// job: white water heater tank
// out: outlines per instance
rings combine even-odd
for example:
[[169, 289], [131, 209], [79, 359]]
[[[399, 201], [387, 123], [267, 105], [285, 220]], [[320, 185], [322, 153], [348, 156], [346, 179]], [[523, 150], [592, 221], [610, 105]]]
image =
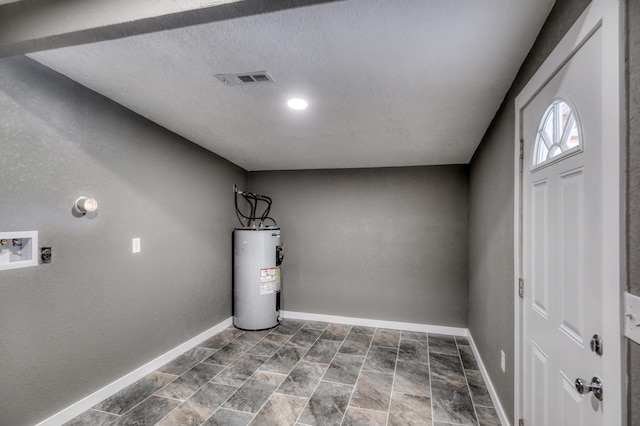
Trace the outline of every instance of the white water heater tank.
[[280, 238], [280, 228], [272, 227], [260, 228], [238, 228], [234, 229], [233, 300], [233, 317], [235, 327], [245, 330], [261, 330], [274, 327], [279, 324], [280, 318], [281, 273], [280, 268], [283, 258], [283, 248]]

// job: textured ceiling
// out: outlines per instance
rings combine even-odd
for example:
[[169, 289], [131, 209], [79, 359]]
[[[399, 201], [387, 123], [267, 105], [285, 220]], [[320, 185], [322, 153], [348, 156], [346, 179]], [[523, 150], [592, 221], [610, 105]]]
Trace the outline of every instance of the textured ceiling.
[[[141, 35], [29, 54], [36, 60], [248, 170], [271, 170], [424, 165], [468, 163], [534, 40], [554, 0], [349, 0]], [[226, 86], [213, 75], [266, 70], [276, 82], [262, 85]], [[310, 103], [306, 111], [292, 111], [285, 106], [291, 96], [304, 97]]]

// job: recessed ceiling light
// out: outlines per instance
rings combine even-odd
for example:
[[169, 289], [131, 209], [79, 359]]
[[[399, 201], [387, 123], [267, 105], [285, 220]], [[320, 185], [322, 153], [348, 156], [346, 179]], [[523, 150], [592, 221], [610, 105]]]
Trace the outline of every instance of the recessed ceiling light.
[[302, 110], [307, 108], [308, 104], [305, 100], [297, 98], [293, 98], [293, 99], [288, 100], [287, 105], [291, 108], [295, 110]]

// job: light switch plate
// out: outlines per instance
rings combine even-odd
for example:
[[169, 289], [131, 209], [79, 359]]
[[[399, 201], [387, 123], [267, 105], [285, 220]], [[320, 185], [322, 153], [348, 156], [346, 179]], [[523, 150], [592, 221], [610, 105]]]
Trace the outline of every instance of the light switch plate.
[[640, 297], [625, 292], [624, 333], [626, 337], [640, 344]]
[[141, 250], [140, 238], [133, 238], [132, 241], [132, 253], [139, 253]]

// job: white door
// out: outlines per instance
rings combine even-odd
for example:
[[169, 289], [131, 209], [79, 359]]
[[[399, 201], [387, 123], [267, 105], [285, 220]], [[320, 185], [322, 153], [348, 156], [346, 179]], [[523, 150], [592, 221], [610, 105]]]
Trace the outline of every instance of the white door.
[[598, 392], [579, 393], [575, 385], [578, 378], [587, 380], [582, 392], [587, 392], [593, 377], [602, 378], [606, 344], [604, 340], [602, 356], [591, 350], [590, 341], [594, 335], [603, 336], [602, 307], [602, 246], [603, 216], [602, 153], [605, 148], [602, 129], [602, 31], [597, 30], [539, 90], [521, 111], [521, 133], [523, 141], [522, 185], [522, 276], [524, 280], [522, 368], [524, 417], [525, 424], [534, 426], [555, 425], [603, 425], [603, 411], [607, 401], [607, 382], [603, 383], [602, 402], [598, 397]]

